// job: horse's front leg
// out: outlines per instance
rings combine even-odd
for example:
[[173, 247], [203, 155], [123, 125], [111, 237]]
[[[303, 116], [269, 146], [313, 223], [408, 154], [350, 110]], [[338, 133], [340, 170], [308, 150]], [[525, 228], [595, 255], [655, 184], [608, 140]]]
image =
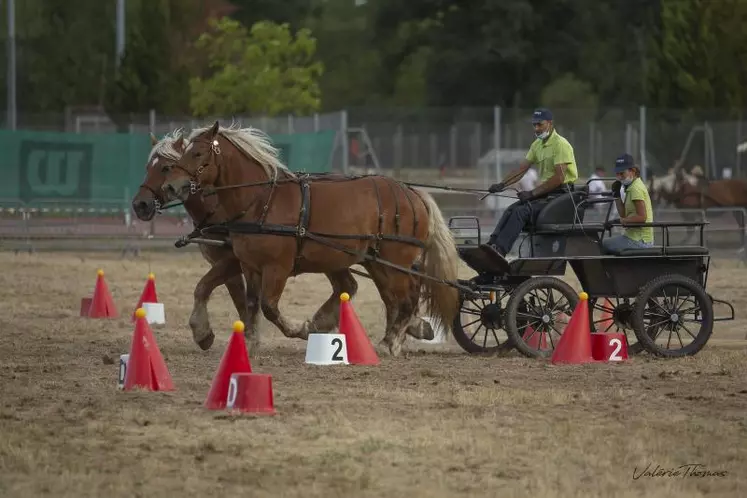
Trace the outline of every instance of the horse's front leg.
[[[287, 281], [290, 275], [287, 269], [276, 265], [272, 265], [263, 267], [261, 275], [261, 291], [260, 296], [261, 308], [265, 318], [277, 326], [286, 337], [291, 337], [300, 338], [306, 340], [308, 337], [308, 322], [287, 318], [280, 313], [278, 305]], [[247, 273], [247, 269], [245, 268], [245, 274], [247, 281], [254, 280], [256, 276]]]
[[194, 290], [194, 299], [193, 310], [190, 317], [189, 322], [193, 335], [193, 339], [202, 350], [207, 350], [212, 346], [215, 336], [210, 326], [207, 305], [210, 296], [215, 288], [225, 283], [238, 274], [240, 275], [241, 268], [238, 260], [232, 257], [226, 257], [216, 262], [212, 267], [199, 281]]

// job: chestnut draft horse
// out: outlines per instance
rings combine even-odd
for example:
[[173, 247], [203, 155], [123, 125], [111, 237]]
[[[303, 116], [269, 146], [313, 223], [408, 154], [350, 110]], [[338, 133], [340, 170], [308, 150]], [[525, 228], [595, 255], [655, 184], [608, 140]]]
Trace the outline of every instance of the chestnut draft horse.
[[[189, 137], [189, 144], [177, 165], [168, 172], [163, 188], [169, 199], [186, 199], [198, 189], [213, 187], [229, 219], [222, 226], [230, 231], [234, 253], [239, 260], [248, 286], [260, 290], [261, 309], [265, 317], [279, 328], [285, 336], [307, 339], [310, 332], [320, 330], [318, 317], [298, 323], [280, 314], [278, 304], [289, 277], [304, 273], [342, 272], [355, 264], [363, 265], [374, 282], [386, 307], [386, 332], [382, 343], [393, 357], [399, 355], [406, 334], [427, 339], [434, 337], [431, 325], [415, 315], [423, 286], [425, 302], [432, 317], [450, 331], [459, 306], [457, 289], [443, 282], [456, 281], [459, 258], [452, 235], [432, 197], [385, 176], [348, 177], [341, 175], [299, 175], [288, 170], [278, 159], [278, 151], [263, 132], [253, 128], [220, 127], [217, 120], [213, 126], [194, 130]], [[414, 266], [424, 269], [424, 275], [413, 271]]]
[[[259, 346], [259, 335], [257, 325], [258, 313], [249, 311], [259, 307], [257, 290], [245, 286], [240, 264], [233, 252], [227, 230], [223, 233], [207, 234], [199, 243], [201, 254], [212, 267], [195, 287], [193, 308], [189, 322], [195, 341], [201, 349], [206, 350], [212, 346], [215, 337], [209, 323], [207, 303], [213, 290], [220, 285], [225, 284], [241, 320], [248, 324], [247, 331], [252, 329], [256, 332], [247, 338], [251, 340], [248, 346], [251, 352], [256, 353]], [[132, 208], [138, 218], [144, 221], [150, 221], [166, 202], [161, 189], [167, 173], [180, 160], [187, 142], [182, 136], [182, 131], [178, 129], [158, 141], [151, 133], [152, 149], [147, 162], [145, 178], [132, 201]], [[204, 197], [199, 192], [187, 197], [183, 204], [195, 227], [191, 235], [197, 235], [203, 227], [226, 221], [226, 216], [215, 195]], [[335, 305], [339, 305], [339, 294], [346, 291], [353, 297], [357, 291], [357, 284], [351, 272], [345, 270], [326, 274], [333, 288], [333, 296], [317, 313], [316, 319], [320, 326], [334, 328], [339, 318]], [[322, 321], [319, 316], [330, 317], [331, 322]]]

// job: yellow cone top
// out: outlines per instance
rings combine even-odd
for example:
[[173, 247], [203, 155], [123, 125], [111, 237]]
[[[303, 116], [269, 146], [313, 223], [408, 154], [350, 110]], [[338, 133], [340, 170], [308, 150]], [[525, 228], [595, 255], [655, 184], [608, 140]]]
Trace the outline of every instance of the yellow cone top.
[[349, 301], [350, 297], [348, 293], [344, 292], [340, 295], [341, 302], [342, 301], [344, 302]]
[[245, 329], [245, 325], [244, 324], [241, 320], [238, 320], [234, 322], [233, 327], [233, 332], [236, 333], [243, 333]]
[[97, 272], [97, 275], [100, 277], [104, 276], [104, 271], [101, 269], [100, 268]]
[[155, 275], [151, 272], [150, 274], [149, 272], [148, 278], [149, 280], [153, 280], [155, 279]]
[[588, 294], [586, 292], [582, 292], [579, 294], [579, 298], [582, 300], [588, 300]]
[[139, 318], [145, 318], [146, 314], [146, 311], [142, 308], [138, 308], [135, 313], [136, 317]]

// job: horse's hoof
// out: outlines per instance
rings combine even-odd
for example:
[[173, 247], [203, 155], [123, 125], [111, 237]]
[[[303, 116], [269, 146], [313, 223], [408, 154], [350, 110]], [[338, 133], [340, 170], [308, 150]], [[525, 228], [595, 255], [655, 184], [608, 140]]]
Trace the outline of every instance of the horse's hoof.
[[204, 351], [210, 349], [213, 344], [215, 337], [214, 333], [211, 330], [210, 332], [206, 337], [201, 340], [197, 342], [198, 346]]

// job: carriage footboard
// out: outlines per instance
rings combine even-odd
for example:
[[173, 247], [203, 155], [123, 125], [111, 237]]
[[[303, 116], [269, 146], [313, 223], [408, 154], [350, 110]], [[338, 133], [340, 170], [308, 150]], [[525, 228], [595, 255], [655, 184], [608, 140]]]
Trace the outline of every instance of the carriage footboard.
[[[728, 306], [731, 312], [731, 316], [725, 317], [714, 317], [714, 321], [729, 321], [735, 319], [735, 313], [734, 308], [732, 304], [726, 301], [714, 298], [709, 294], [708, 295], [711, 300], [713, 304], [718, 303]], [[715, 316], [715, 311], [714, 314]]]

